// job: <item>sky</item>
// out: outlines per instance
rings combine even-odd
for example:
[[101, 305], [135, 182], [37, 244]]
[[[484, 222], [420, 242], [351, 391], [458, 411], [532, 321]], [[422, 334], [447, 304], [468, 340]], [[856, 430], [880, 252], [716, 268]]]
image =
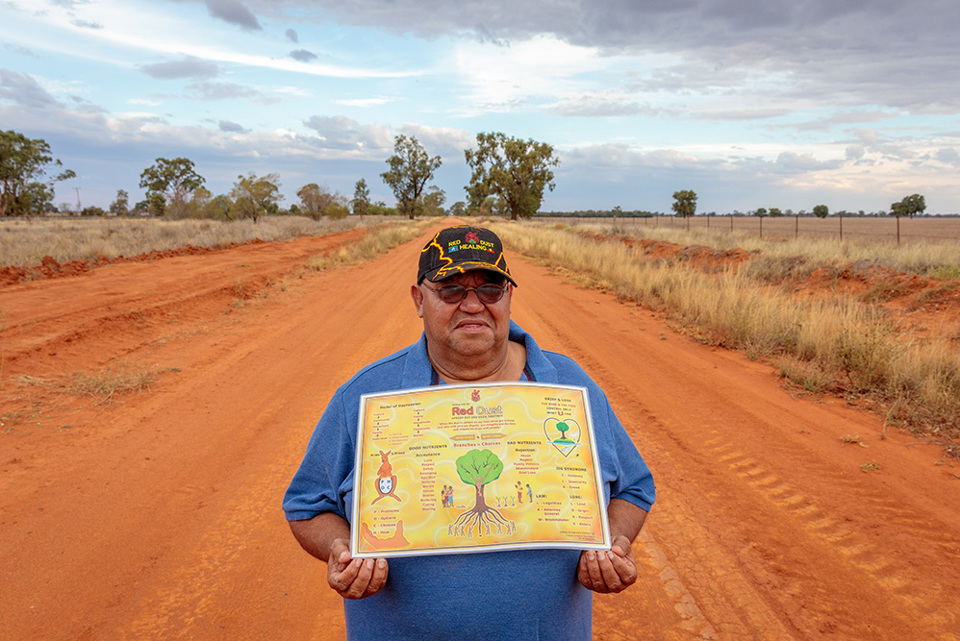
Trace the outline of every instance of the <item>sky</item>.
[[382, 177], [396, 135], [415, 136], [430, 155], [444, 160], [433, 181], [452, 203], [464, 199], [469, 175], [462, 152], [475, 144], [477, 133], [494, 132], [553, 145], [559, 165], [541, 208], [546, 211], [621, 209], [669, 212], [674, 191], [692, 189], [698, 194], [697, 213], [747, 212], [760, 207], [810, 211], [817, 204], [851, 212], [889, 210], [891, 203], [916, 192], [924, 195], [929, 215], [960, 212], [960, 4], [954, 0], [283, 0], [0, 0], [0, 128], [47, 140], [53, 155], [78, 176], [57, 186], [56, 202], [107, 207], [122, 188], [134, 203], [144, 197], [139, 175], [158, 158], [189, 157], [213, 194], [228, 193], [240, 175], [278, 173], [285, 206], [299, 202], [295, 192], [310, 182], [352, 197], [357, 179], [365, 178], [373, 201], [395, 202]]

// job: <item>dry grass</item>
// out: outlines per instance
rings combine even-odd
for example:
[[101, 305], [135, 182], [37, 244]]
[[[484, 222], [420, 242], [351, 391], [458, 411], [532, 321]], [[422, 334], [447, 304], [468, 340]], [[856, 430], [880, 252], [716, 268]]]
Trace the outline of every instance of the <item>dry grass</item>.
[[50, 256], [62, 263], [77, 259], [115, 258], [119, 256], [133, 256], [156, 250], [167, 250], [190, 246], [214, 247], [258, 239], [265, 241], [283, 240], [305, 235], [323, 235], [379, 224], [383, 221], [369, 216], [363, 219], [315, 220], [298, 216], [265, 217], [257, 223], [247, 220], [228, 222], [208, 220], [104, 219], [54, 218], [12, 219], [0, 220], [0, 266], [37, 266], [44, 256]]
[[875, 307], [843, 297], [824, 301], [801, 301], [775, 287], [765, 287], [745, 270], [708, 274], [678, 262], [651, 261], [619, 242], [596, 242], [569, 230], [536, 225], [494, 223], [490, 224], [512, 250], [576, 273], [581, 281], [664, 312], [703, 340], [742, 351], [754, 358], [769, 360], [780, 367], [781, 373], [808, 390], [841, 393], [850, 398], [867, 397], [885, 407], [888, 421], [937, 437], [960, 438], [960, 354], [945, 341], [922, 341], [897, 333], [883, 313]]
[[401, 221], [375, 228], [366, 233], [358, 242], [340, 246], [330, 253], [313, 257], [307, 263], [308, 268], [318, 271], [361, 262], [368, 260], [418, 236], [428, 226], [436, 223], [432, 220]]
[[[749, 269], [777, 271], [781, 265], [791, 265], [799, 276], [821, 267], [839, 268], [858, 260], [869, 260], [896, 270], [942, 280], [960, 278], [960, 242], [945, 235], [946, 240], [939, 240], [935, 237], [923, 242], [917, 242], [900, 245], [886, 241], [867, 238], [849, 238], [841, 242], [834, 238], [796, 238], [772, 237], [760, 238], [755, 234], [743, 232], [721, 232], [717, 229], [690, 229], [667, 227], [652, 228], [641, 223], [619, 220], [615, 222], [587, 222], [564, 225], [577, 230], [591, 231], [601, 235], [629, 235], [667, 241], [686, 246], [703, 245], [720, 250], [739, 248], [759, 254], [750, 262]], [[556, 223], [537, 222], [536, 225], [557, 227]], [[960, 231], [960, 220], [950, 219], [956, 226]], [[879, 224], [875, 218], [868, 221]]]
[[159, 375], [158, 367], [138, 368], [132, 368], [123, 364], [96, 372], [81, 372], [74, 374], [71, 380], [64, 387], [65, 392], [79, 396], [92, 396], [97, 404], [105, 404], [111, 402], [119, 395], [135, 392], [148, 391]]

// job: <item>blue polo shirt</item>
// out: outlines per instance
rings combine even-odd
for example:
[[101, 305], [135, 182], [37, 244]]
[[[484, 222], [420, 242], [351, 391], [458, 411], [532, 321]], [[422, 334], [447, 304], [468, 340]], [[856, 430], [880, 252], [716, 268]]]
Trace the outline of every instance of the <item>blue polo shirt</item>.
[[[377, 595], [359, 600], [343, 600], [349, 641], [455, 639], [459, 641], [524, 640], [587, 641], [592, 638], [592, 592], [580, 585], [575, 575], [580, 553], [575, 550], [528, 550], [518, 551], [396, 558], [390, 558], [387, 584]], [[430, 386], [433, 370], [428, 358], [424, 335], [418, 342], [362, 369], [336, 391], [313, 433], [302, 462], [284, 497], [283, 506], [287, 520], [306, 520], [325, 512], [334, 512], [349, 522], [353, 496], [353, 472], [360, 397], [366, 394]], [[609, 404], [605, 394], [571, 358], [540, 349], [531, 336], [511, 321], [509, 338], [526, 346], [527, 370], [537, 382], [583, 386], [588, 392], [605, 497], [623, 499], [649, 512], [656, 496], [652, 475]]]

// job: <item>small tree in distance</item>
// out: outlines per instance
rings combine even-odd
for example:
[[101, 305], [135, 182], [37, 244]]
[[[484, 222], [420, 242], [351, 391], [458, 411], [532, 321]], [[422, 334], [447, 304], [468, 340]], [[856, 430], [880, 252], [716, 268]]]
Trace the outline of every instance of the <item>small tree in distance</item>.
[[559, 164], [559, 160], [553, 154], [554, 150], [551, 145], [531, 140], [522, 140], [506, 136], [502, 133], [479, 133], [476, 138], [477, 150], [464, 150], [466, 163], [472, 171], [470, 183], [465, 189], [468, 195], [471, 211], [480, 208], [490, 195], [496, 196], [512, 220], [532, 217], [539, 209], [543, 199], [544, 189], [554, 190], [555, 186], [552, 168]]
[[255, 224], [262, 216], [274, 213], [278, 210], [278, 202], [284, 198], [279, 192], [279, 176], [274, 172], [258, 178], [254, 172], [249, 172], [247, 176], [240, 175], [231, 192], [234, 204], [231, 210], [236, 212], [235, 218], [252, 218]]
[[367, 213], [370, 207], [370, 191], [364, 178], [360, 178], [355, 185], [354, 197], [352, 201], [353, 215], [362, 216]]
[[825, 205], [822, 204], [814, 206], [813, 211], [814, 215], [820, 218], [826, 218], [829, 214], [829, 208]]
[[316, 220], [325, 216], [331, 218], [342, 218], [349, 214], [346, 197], [338, 193], [333, 193], [325, 186], [321, 186], [315, 183], [310, 183], [298, 190], [297, 195], [301, 200], [303, 214]]
[[423, 211], [422, 196], [428, 183], [442, 163], [440, 156], [430, 157], [416, 138], [399, 135], [395, 137], [394, 154], [386, 161], [391, 169], [381, 174], [382, 179], [392, 189], [397, 201], [397, 208], [402, 215], [406, 215], [412, 220]]
[[905, 216], [912, 217], [917, 214], [923, 213], [926, 208], [924, 196], [918, 194], [914, 194], [904, 198], [900, 201], [891, 204], [891, 214], [898, 217]]
[[119, 216], [126, 216], [129, 212], [129, 197], [128, 192], [122, 189], [119, 189], [115, 200], [110, 204], [109, 209], [110, 213]]
[[672, 204], [672, 208], [676, 215], [686, 218], [694, 216], [696, 210], [697, 196], [696, 192], [689, 190], [681, 190], [673, 193], [674, 202]]
[[175, 159], [157, 158], [154, 165], [144, 170], [141, 175], [139, 186], [146, 190], [146, 195], [153, 213], [158, 216], [164, 215], [169, 204], [171, 217], [178, 218], [182, 216], [186, 208], [187, 196], [204, 183], [205, 179], [195, 172], [194, 163], [189, 159], [180, 157]]

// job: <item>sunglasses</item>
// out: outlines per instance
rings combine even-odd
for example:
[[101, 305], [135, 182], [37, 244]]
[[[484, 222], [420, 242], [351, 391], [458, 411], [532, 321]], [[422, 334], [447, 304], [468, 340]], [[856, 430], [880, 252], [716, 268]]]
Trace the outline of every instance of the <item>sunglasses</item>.
[[426, 288], [436, 293], [442, 302], [449, 304], [459, 304], [466, 296], [468, 291], [474, 291], [479, 301], [484, 304], [489, 305], [498, 302], [503, 296], [507, 287], [494, 284], [484, 284], [476, 287], [465, 287], [461, 285], [447, 285], [435, 289], [430, 287]]

